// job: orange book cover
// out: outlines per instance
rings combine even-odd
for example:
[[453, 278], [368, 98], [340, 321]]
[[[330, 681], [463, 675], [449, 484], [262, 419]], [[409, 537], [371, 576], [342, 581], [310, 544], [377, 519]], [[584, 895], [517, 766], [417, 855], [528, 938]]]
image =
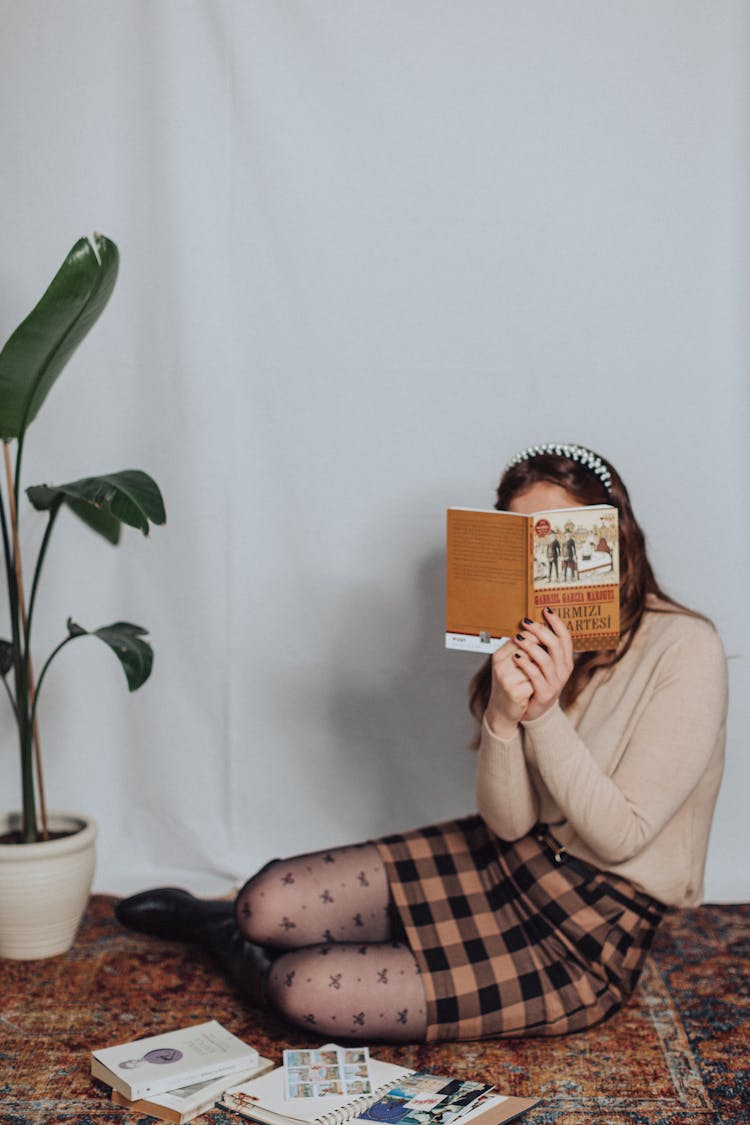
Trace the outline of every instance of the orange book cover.
[[616, 648], [619, 638], [619, 556], [617, 510], [607, 504], [534, 513], [528, 516], [509, 512], [460, 508], [448, 508], [446, 550], [446, 648], [491, 654], [506, 638], [516, 635], [524, 617], [540, 621], [543, 608], [549, 604], [570, 629], [576, 651]]

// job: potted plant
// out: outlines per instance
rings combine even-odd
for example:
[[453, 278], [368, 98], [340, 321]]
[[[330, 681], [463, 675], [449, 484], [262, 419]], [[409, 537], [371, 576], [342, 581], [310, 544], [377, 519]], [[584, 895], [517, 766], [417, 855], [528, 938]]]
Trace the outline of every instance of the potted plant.
[[[156, 483], [140, 470], [125, 470], [54, 485], [37, 485], [21, 491], [22, 459], [27, 432], [64, 366], [104, 310], [116, 282], [120, 255], [114, 243], [102, 235], [80, 239], [72, 248], [40, 301], [7, 341], [0, 354], [0, 427], [4, 464], [0, 469], [0, 525], [7, 595], [9, 638], [0, 640], [0, 677], [15, 724], [20, 762], [20, 804], [0, 818], [0, 956], [23, 959], [55, 955], [71, 946], [89, 895], [94, 867], [95, 822], [77, 815], [46, 812], [38, 729], [38, 704], [51, 663], [68, 644], [85, 636], [97, 637], [115, 654], [125, 673], [130, 691], [140, 688], [151, 672], [153, 654], [142, 627], [123, 621], [89, 631], [69, 618], [62, 638], [35, 673], [31, 642], [40, 578], [48, 557], [52, 531], [61, 512], [67, 509], [112, 544], [118, 544], [123, 523], [148, 533], [150, 525], [166, 521], [162, 496]], [[47, 522], [26, 584], [19, 536], [20, 504], [26, 500]]]

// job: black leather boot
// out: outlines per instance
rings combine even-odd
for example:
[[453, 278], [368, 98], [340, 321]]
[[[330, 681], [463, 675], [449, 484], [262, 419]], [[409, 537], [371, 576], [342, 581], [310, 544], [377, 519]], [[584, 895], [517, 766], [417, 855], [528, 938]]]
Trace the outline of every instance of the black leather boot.
[[234, 917], [234, 903], [229, 901], [199, 899], [181, 888], [163, 887], [142, 892], [122, 900], [115, 905], [115, 914], [119, 921], [128, 928], [160, 938], [182, 941], [194, 941], [199, 940], [201, 930], [207, 923]]
[[202, 900], [179, 888], [166, 887], [145, 891], [118, 902], [115, 907], [116, 918], [128, 928], [160, 938], [195, 943], [208, 952], [243, 998], [259, 1006], [265, 1004], [264, 985], [270, 960], [263, 948], [244, 939], [234, 920], [234, 903], [222, 900]]
[[198, 943], [214, 958], [226, 977], [243, 998], [260, 1007], [266, 1005], [265, 984], [269, 967], [272, 962], [264, 948], [245, 939], [232, 918], [213, 921], [203, 927]]

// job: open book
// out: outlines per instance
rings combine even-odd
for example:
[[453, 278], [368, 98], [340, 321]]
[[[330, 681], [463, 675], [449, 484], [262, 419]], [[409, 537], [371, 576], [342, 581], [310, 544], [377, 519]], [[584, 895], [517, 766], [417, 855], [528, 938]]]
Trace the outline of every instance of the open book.
[[[264, 1125], [342, 1125], [355, 1121], [373, 1121], [391, 1125], [462, 1125], [471, 1121], [473, 1125], [497, 1125], [510, 1120], [537, 1103], [538, 1099], [506, 1097], [496, 1094], [491, 1087], [480, 1083], [423, 1073], [370, 1057], [369, 1064], [372, 1089], [371, 1094], [349, 1098], [314, 1097], [292, 1098], [286, 1097], [284, 1068], [280, 1067], [265, 1076], [229, 1088], [218, 1101], [220, 1105]], [[328, 1044], [320, 1050], [340, 1050], [336, 1044]]]
[[619, 640], [619, 542], [617, 509], [608, 504], [537, 512], [529, 515], [501, 511], [455, 508], [447, 511], [446, 580], [446, 648], [491, 653], [520, 630], [522, 619], [541, 620], [544, 607], [549, 605], [571, 631], [574, 649], [582, 651], [616, 648]]

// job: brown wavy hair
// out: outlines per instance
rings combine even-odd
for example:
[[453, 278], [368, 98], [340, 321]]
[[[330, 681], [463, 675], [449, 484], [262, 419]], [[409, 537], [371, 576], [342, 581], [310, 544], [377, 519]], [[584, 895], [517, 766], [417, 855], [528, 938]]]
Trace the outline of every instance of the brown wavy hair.
[[[510, 466], [503, 473], [497, 491], [496, 510], [508, 510], [512, 500], [539, 482], [562, 486], [580, 505], [607, 503], [617, 508], [619, 515], [620, 609], [621, 642], [616, 650], [581, 652], [576, 654], [573, 671], [561, 695], [561, 706], [566, 709], [574, 702], [597, 669], [614, 667], [629, 649], [642, 621], [648, 595], [654, 596], [664, 603], [661, 612], [681, 612], [699, 616], [670, 598], [659, 586], [647, 556], [644, 534], [635, 517], [628, 492], [618, 472], [606, 459], [598, 455], [612, 477], [609, 490], [593, 470], [578, 462], [553, 452], [544, 452]], [[480, 724], [489, 701], [491, 689], [491, 658], [488, 658], [473, 678], [469, 688], [469, 709]]]

